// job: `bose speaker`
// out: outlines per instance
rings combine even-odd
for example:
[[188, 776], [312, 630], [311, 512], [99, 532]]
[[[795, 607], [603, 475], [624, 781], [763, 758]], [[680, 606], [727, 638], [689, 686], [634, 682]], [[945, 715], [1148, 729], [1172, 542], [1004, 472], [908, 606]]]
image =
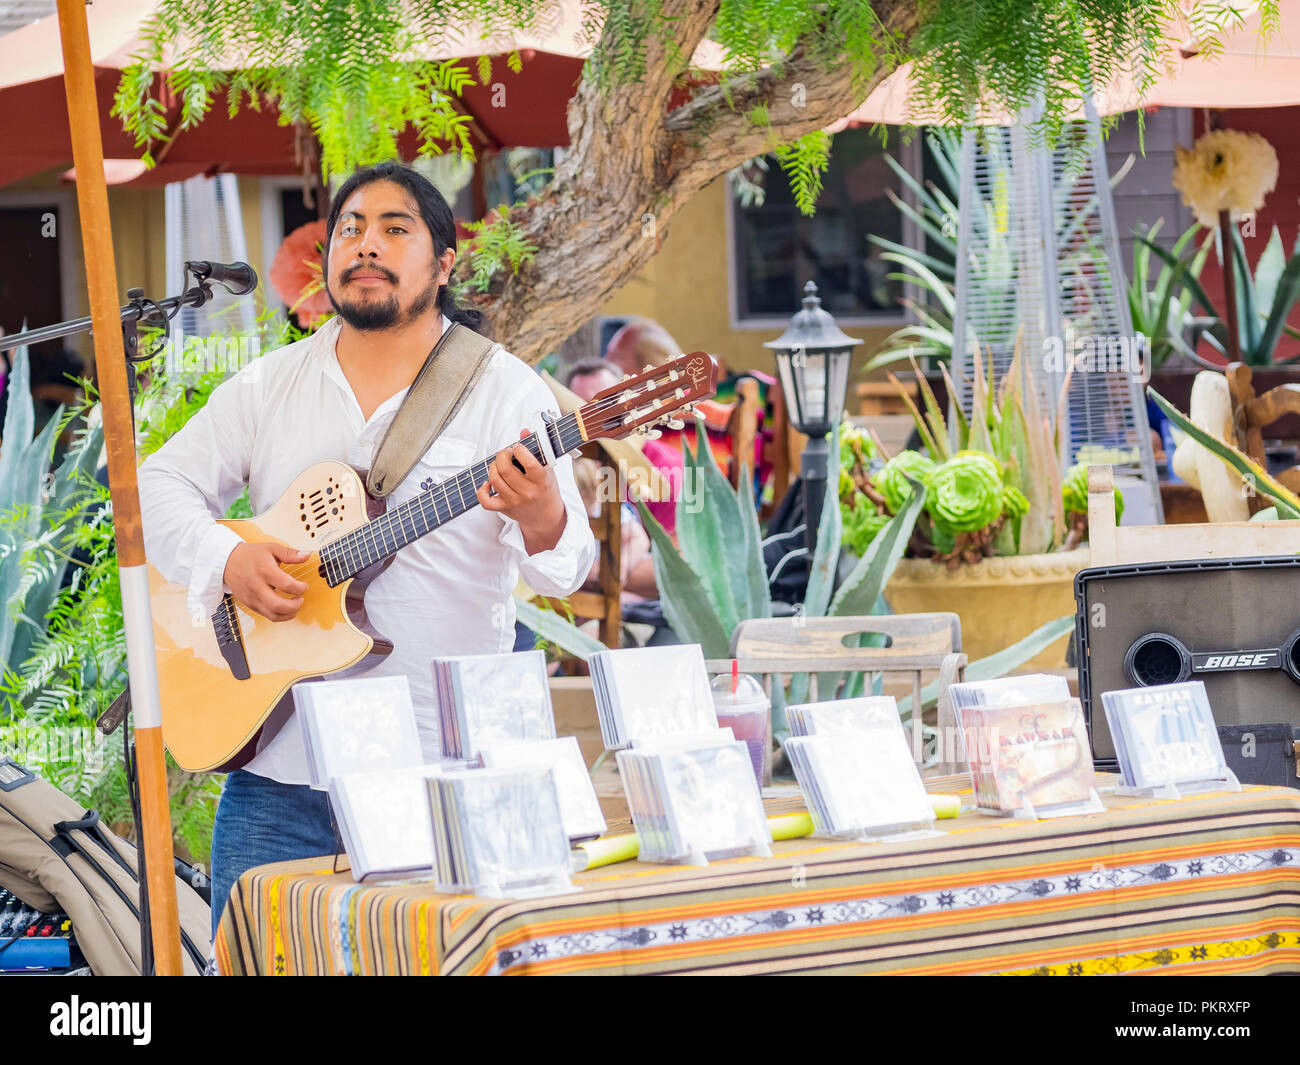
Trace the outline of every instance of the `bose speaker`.
[[1187, 681], [1203, 681], [1221, 735], [1234, 726], [1277, 724], [1300, 727], [1300, 556], [1282, 556], [1136, 564], [1082, 570], [1075, 578], [1076, 636], [1080, 698], [1085, 712], [1095, 760], [1102, 765], [1115, 763], [1116, 754], [1100, 696], [1107, 691]]

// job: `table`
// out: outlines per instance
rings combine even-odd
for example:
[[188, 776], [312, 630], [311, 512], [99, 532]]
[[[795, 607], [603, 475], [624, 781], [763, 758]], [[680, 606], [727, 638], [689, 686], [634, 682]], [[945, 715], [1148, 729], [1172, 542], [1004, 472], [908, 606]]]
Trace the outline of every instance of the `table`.
[[1033, 822], [998, 819], [972, 812], [938, 824], [942, 837], [890, 843], [850, 843], [810, 838], [775, 843], [772, 859], [740, 858], [696, 869], [628, 862], [575, 875], [579, 893], [532, 900], [498, 900], [436, 894], [428, 881], [357, 885], [328, 858], [259, 867], [238, 880], [220, 926], [214, 952], [222, 974], [474, 974], [823, 973], [958, 974], [1013, 973], [1060, 975], [1144, 973], [1215, 974], [1300, 972], [1300, 791], [1248, 786], [1241, 791], [1159, 801], [1105, 795], [1106, 813]]

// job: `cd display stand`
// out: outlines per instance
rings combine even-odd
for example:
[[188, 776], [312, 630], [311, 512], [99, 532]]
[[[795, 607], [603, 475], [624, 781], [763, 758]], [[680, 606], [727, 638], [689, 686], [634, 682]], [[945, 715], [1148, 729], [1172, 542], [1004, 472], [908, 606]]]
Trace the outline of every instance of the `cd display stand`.
[[1170, 778], [1160, 785], [1140, 787], [1121, 784], [1115, 787], [1115, 795], [1176, 800], [1190, 795], [1218, 791], [1241, 792], [1242, 786], [1234, 771], [1225, 767], [1222, 775], [1212, 778], [1176, 783]]

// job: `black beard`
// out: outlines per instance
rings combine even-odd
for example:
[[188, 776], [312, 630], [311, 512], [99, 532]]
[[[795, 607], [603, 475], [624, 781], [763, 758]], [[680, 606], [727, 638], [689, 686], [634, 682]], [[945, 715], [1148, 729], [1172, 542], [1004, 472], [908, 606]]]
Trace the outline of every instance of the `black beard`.
[[395, 293], [382, 301], [367, 301], [363, 303], [339, 302], [330, 288], [326, 287], [327, 296], [338, 315], [350, 326], [359, 331], [381, 331], [412, 322], [432, 306], [438, 292], [439, 287], [435, 280], [421, 293], [414, 300], [403, 312], [399, 305]]

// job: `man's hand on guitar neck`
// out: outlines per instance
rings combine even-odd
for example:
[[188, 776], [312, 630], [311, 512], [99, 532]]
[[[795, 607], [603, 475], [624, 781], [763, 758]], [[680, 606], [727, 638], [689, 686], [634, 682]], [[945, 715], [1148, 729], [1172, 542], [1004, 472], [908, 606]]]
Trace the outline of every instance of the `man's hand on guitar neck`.
[[[496, 456], [489, 467], [489, 480], [477, 489], [478, 500], [484, 509], [499, 512], [518, 522], [528, 554], [532, 555], [554, 548], [564, 532], [567, 516], [554, 471], [550, 466], [543, 466], [525, 445], [517, 444]], [[526, 429], [521, 431], [521, 440], [532, 434]]]
[[282, 568], [281, 564], [291, 565], [304, 563], [311, 555], [277, 543], [259, 542], [244, 542], [235, 547], [228, 558], [223, 577], [224, 582], [241, 604], [271, 621], [286, 621], [292, 619], [302, 606], [308, 585], [292, 576]]

